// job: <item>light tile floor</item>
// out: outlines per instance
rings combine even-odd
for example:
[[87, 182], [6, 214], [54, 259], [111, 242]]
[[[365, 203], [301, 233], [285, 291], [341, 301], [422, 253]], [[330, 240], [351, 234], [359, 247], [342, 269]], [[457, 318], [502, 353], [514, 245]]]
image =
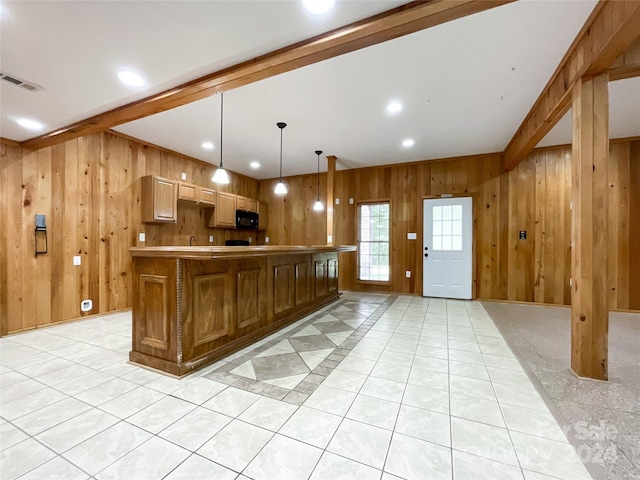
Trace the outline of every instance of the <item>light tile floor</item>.
[[575, 480], [591, 478], [541, 398], [480, 303], [400, 296], [366, 295], [347, 292], [337, 302], [258, 343], [186, 378], [174, 379], [127, 363], [130, 340], [130, 313], [116, 314], [0, 338], [0, 479], [198, 479], [399, 479]]

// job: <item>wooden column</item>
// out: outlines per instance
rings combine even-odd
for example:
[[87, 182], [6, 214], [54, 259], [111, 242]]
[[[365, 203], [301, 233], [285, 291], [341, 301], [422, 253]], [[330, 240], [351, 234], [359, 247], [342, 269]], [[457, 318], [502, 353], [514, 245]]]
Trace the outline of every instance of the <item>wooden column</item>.
[[608, 73], [589, 79], [583, 79], [575, 84], [573, 92], [572, 204], [573, 208], [572, 237], [572, 309], [571, 368], [578, 376], [604, 380], [608, 379], [608, 316], [606, 282], [607, 250], [606, 242], [608, 137]]
[[334, 183], [336, 167], [336, 162], [337, 156], [330, 155], [326, 157], [328, 161], [327, 180], [326, 205], [327, 205], [326, 215], [327, 227], [327, 245], [335, 245], [334, 232]]

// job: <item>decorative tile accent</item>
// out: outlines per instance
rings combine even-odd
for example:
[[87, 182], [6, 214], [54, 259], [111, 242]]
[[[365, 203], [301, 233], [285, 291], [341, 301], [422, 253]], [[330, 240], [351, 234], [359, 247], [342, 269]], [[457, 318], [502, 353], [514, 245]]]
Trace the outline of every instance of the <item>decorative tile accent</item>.
[[266, 357], [253, 358], [252, 362], [255, 372], [257, 380], [273, 379], [306, 373], [311, 371], [297, 353], [290, 353], [288, 354], [283, 354]]
[[[396, 297], [384, 296], [361, 297], [358, 301], [344, 299], [314, 315], [275, 334], [270, 338], [227, 358], [228, 362], [219, 366], [203, 376], [234, 388], [280, 400], [295, 405], [303, 404], [323, 381], [328, 376], [344, 363], [346, 369], [363, 368], [370, 370], [375, 362], [371, 360], [352, 358], [345, 360], [353, 348], [364, 339], [370, 329], [393, 303]], [[385, 340], [379, 347], [386, 345]]]
[[332, 348], [336, 347], [333, 342], [323, 335], [312, 335], [308, 336], [293, 337], [289, 339], [289, 342], [297, 352], [305, 352]]

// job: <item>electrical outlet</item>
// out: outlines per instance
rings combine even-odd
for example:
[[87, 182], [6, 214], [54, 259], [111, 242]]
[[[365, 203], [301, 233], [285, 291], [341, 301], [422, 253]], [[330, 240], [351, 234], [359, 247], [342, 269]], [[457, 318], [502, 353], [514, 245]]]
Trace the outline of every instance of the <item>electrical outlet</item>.
[[145, 242], [145, 237], [146, 239], [145, 233], [139, 233], [139, 242]]
[[80, 307], [82, 312], [86, 312], [90, 311], [93, 307], [92, 302], [93, 301], [89, 299], [87, 300], [83, 300], [81, 303], [81, 307]]
[[338, 198], [335, 199], [335, 204], [338, 205], [340, 204], [340, 199]]
[[209, 238], [209, 243], [213, 243], [214, 239], [213, 235], [210, 235]]
[[181, 179], [186, 181], [187, 179], [187, 174], [184, 172], [182, 172], [181, 175]]
[[333, 241], [332, 235], [328, 235], [327, 238], [327, 242], [330, 243]]
[[79, 256], [73, 256], [73, 265], [76, 266], [80, 266], [81, 264], [81, 256], [77, 255]]
[[265, 243], [269, 243], [270, 240], [268, 236], [266, 236], [265, 239]]
[[252, 237], [250, 236], [249, 235], [248, 240], [249, 244], [252, 244]]
[[406, 278], [411, 278], [411, 271], [407, 270], [405, 273]]
[[349, 198], [349, 204], [352, 204], [350, 205], [354, 204], [354, 200], [353, 198]]

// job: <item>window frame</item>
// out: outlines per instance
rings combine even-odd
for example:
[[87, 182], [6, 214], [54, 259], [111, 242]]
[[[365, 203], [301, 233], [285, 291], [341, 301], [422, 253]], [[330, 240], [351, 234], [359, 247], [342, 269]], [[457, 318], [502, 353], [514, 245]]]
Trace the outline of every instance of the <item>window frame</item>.
[[[392, 203], [390, 199], [386, 198], [381, 199], [358, 201], [357, 203], [356, 216], [356, 241], [357, 247], [356, 270], [356, 283], [360, 284], [377, 285], [391, 285], [392, 281]], [[369, 280], [360, 278], [360, 255], [361, 251], [360, 246], [361, 241], [360, 238], [360, 229], [361, 207], [364, 205], [377, 205], [381, 204], [387, 204], [389, 209], [389, 222], [388, 226], [389, 234], [388, 242], [389, 256], [389, 276], [388, 280]]]

